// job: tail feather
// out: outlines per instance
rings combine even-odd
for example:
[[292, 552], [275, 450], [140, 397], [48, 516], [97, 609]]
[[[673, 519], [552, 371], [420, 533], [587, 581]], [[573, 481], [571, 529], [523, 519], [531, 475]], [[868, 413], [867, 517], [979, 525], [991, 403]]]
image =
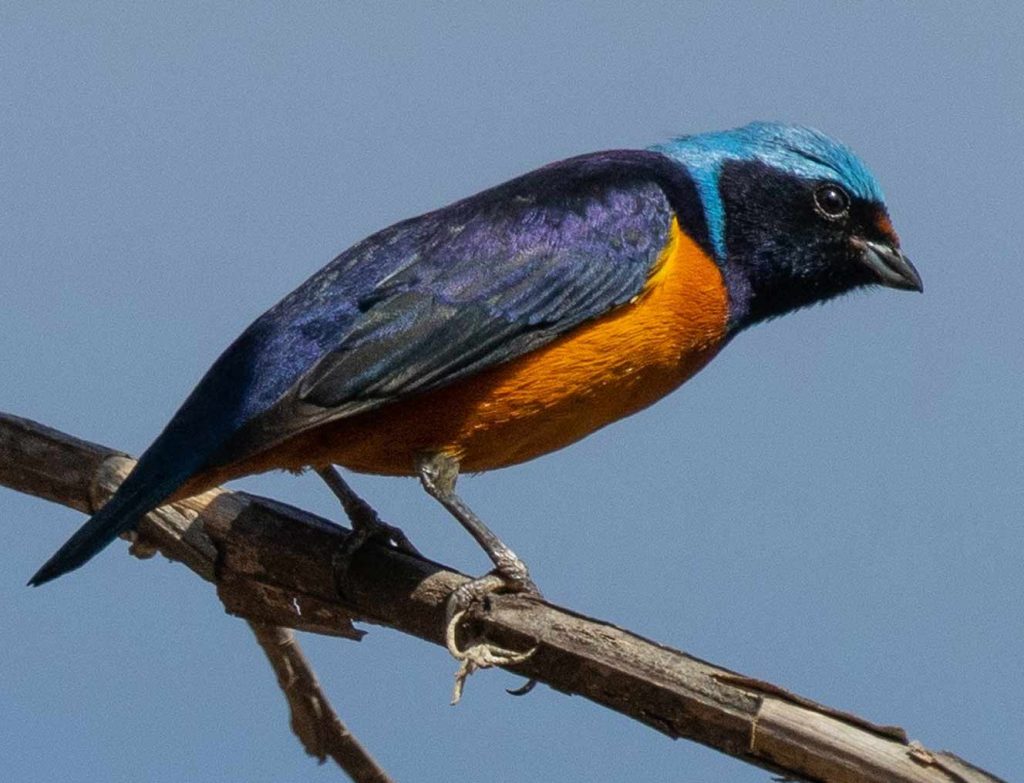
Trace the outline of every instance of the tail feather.
[[117, 536], [133, 527], [141, 516], [153, 507], [148, 498], [137, 493], [131, 496], [118, 494], [90, 519], [37, 571], [28, 584], [32, 586], [38, 586], [57, 578], [81, 566], [113, 541]]
[[[185, 401], [160, 435], [144, 453], [133, 470], [106, 505], [91, 517], [31, 578], [29, 585], [41, 585], [83, 565], [122, 533], [134, 528], [142, 516], [165, 502], [191, 478], [214, 462], [222, 447], [235, 432], [265, 409], [265, 397], [276, 399], [286, 388], [269, 387], [254, 376], [267, 348], [267, 340], [275, 339], [274, 324], [257, 321], [221, 355]], [[287, 374], [267, 373], [269, 380], [280, 384], [287, 380]]]
[[27, 584], [31, 586], [38, 586], [55, 579], [83, 565], [113, 541], [119, 535], [135, 527], [142, 516], [162, 504], [187, 478], [191, 471], [182, 469], [169, 476], [155, 479], [149, 467], [154, 462], [146, 454], [107, 503], [86, 522], [36, 573]]

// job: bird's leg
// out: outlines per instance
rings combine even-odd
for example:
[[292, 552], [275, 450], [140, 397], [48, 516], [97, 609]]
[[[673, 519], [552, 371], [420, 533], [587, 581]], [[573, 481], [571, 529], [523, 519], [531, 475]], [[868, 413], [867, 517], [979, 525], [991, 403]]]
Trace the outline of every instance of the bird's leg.
[[422, 556], [401, 529], [382, 521], [376, 511], [353, 490], [332, 465], [325, 468], [317, 468], [316, 471], [330, 488], [342, 504], [343, 509], [353, 525], [354, 534], [350, 539], [358, 539], [359, 545], [371, 539], [379, 539], [394, 546], [398, 551], [417, 556]]
[[357, 551], [369, 541], [374, 540], [393, 547], [398, 551], [416, 556], [422, 555], [409, 540], [402, 530], [382, 521], [376, 511], [353, 490], [332, 465], [315, 470], [339, 500], [353, 527], [353, 532], [335, 554], [334, 563], [335, 577], [340, 592], [344, 593], [343, 587], [349, 563]]
[[[538, 590], [531, 580], [526, 566], [511, 549], [497, 537], [454, 491], [460, 465], [455, 459], [443, 454], [435, 454], [418, 460], [417, 468], [421, 482], [427, 492], [447, 509], [473, 537], [484, 550], [495, 565], [493, 575], [500, 578], [502, 587], [509, 591], [539, 594]], [[475, 598], [496, 591], [491, 587]], [[488, 580], [488, 586], [495, 584], [493, 580]], [[485, 577], [477, 581], [484, 582]]]
[[519, 592], [540, 596], [540, 592], [530, 578], [527, 567], [509, 547], [502, 542], [462, 500], [454, 491], [460, 467], [455, 459], [443, 454], [434, 454], [418, 460], [417, 468], [421, 482], [428, 493], [442, 504], [473, 537], [489, 556], [495, 567], [489, 574], [469, 581], [457, 588], [448, 599], [446, 610], [446, 645], [451, 655], [460, 661], [452, 703], [459, 701], [466, 678], [478, 669], [520, 663], [535, 651], [517, 652], [484, 643], [474, 644], [465, 649], [459, 648], [456, 637], [459, 624], [472, 604], [495, 592]]

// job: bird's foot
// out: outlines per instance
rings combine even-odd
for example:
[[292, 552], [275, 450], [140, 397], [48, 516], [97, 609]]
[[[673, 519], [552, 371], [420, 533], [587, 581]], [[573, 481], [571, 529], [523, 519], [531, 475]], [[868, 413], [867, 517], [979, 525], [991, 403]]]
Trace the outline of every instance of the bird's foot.
[[383, 522], [374, 508], [356, 494], [333, 466], [328, 465], [316, 469], [317, 473], [325, 482], [340, 502], [353, 527], [353, 532], [336, 555], [336, 562], [350, 561], [353, 555], [368, 542], [372, 541], [413, 556], [423, 557], [401, 529]]
[[353, 531], [338, 548], [334, 555], [332, 564], [334, 575], [335, 586], [339, 594], [344, 597], [347, 593], [348, 575], [353, 560], [359, 551], [368, 544], [375, 544], [387, 547], [403, 553], [418, 557], [423, 556], [400, 528], [383, 522], [372, 508], [366, 505], [366, 512], [357, 519], [353, 516]]
[[[449, 652], [460, 664], [456, 673], [451, 704], [455, 705], [460, 701], [466, 681], [470, 675], [479, 670], [499, 666], [515, 665], [524, 661], [534, 654], [536, 647], [523, 651], [514, 651], [486, 642], [474, 642], [463, 648], [458, 643], [459, 629], [471, 606], [478, 603], [487, 606], [490, 595], [497, 593], [515, 593], [529, 595], [540, 598], [541, 594], [530, 578], [524, 564], [517, 559], [506, 567], [465, 583], [455, 590], [448, 599], [446, 610], [446, 645]], [[509, 693], [527, 693], [533, 686], [535, 681], [529, 680], [524, 687]]]
[[413, 556], [423, 558], [422, 554], [412, 543], [401, 528], [383, 522], [374, 512], [373, 521], [369, 524], [363, 523], [354, 533], [354, 537], [359, 538], [358, 546], [361, 546], [367, 542], [372, 541], [392, 548], [399, 552]]
[[418, 557], [423, 556], [400, 528], [384, 522], [374, 508], [354, 494], [343, 506], [353, 525], [353, 532], [344, 548], [352, 554], [368, 542], [372, 542], [391, 547], [398, 551]]

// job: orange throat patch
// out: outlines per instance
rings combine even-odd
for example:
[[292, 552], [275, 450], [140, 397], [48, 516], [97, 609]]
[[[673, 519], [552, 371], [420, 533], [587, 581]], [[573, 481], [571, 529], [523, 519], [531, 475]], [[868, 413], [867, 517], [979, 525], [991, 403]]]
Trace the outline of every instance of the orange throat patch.
[[627, 303], [524, 356], [442, 388], [316, 428], [256, 457], [244, 467], [246, 474], [277, 467], [336, 464], [361, 472], [395, 475], [414, 475], [417, 456], [441, 452], [456, 458], [465, 472], [483, 471], [519, 463], [568, 445], [604, 426], [647, 407], [679, 386], [703, 367], [721, 349], [727, 332], [728, 298], [719, 268], [681, 229], [673, 217], [669, 238], [642, 292]]

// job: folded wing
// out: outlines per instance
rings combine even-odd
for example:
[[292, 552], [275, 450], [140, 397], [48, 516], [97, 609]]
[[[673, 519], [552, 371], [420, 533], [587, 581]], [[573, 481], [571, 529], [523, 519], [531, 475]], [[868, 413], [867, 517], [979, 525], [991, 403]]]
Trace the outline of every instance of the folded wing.
[[550, 166], [463, 201], [387, 229], [347, 251], [265, 315], [252, 328], [267, 330], [259, 360], [269, 377], [279, 377], [280, 368], [306, 355], [316, 357], [290, 378], [287, 387], [261, 392], [276, 399], [249, 419], [216, 455], [215, 464], [226, 464], [272, 446], [311, 427], [446, 385], [466, 376], [516, 358], [625, 303], [641, 291], [667, 239], [673, 209], [672, 184], [660, 175], [665, 159], [650, 152], [597, 153]]

